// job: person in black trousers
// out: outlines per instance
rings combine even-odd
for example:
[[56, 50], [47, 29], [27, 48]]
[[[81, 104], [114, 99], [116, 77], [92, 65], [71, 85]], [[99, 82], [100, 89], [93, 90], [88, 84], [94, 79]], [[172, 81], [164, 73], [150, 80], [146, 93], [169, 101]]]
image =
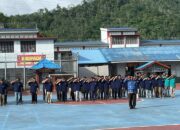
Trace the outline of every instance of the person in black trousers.
[[132, 77], [130, 77], [127, 82], [128, 91], [129, 105], [130, 110], [131, 109], [135, 109], [136, 105], [136, 95], [137, 91], [136, 84], [136, 80]]
[[27, 82], [30, 88], [30, 92], [32, 96], [32, 104], [37, 104], [37, 95], [39, 86], [35, 79], [36, 78], [33, 78], [31, 79]]

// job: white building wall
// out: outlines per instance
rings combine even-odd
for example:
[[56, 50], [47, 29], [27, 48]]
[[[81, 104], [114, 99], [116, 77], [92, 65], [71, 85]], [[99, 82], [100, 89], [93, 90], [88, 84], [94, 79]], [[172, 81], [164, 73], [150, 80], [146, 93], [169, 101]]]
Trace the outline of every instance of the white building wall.
[[119, 45], [112, 45], [112, 48], [124, 48], [126, 46], [123, 44]]
[[107, 35], [109, 35], [106, 33], [109, 33], [105, 30], [101, 30], [101, 41], [105, 43], [109, 43]]
[[87, 77], [91, 77], [97, 75], [104, 76], [108, 76], [109, 74], [109, 69], [108, 65], [103, 65], [101, 66], [93, 66], [83, 67], [79, 67], [79, 77], [83, 77], [86, 76]]
[[126, 44], [126, 47], [139, 47], [139, 44]]
[[[5, 64], [1, 62], [12, 62], [6, 64], [7, 68], [23, 68], [23, 66], [18, 66], [14, 63], [11, 63], [17, 61], [17, 56], [20, 55], [46, 55], [46, 58], [50, 60], [54, 60], [54, 41], [52, 40], [37, 40], [36, 43], [36, 52], [25, 53], [21, 53], [21, 49], [20, 42], [21, 41], [18, 40], [14, 41], [14, 53], [0, 53], [0, 68], [5, 68]], [[30, 66], [26, 66], [26, 68], [32, 67]]]
[[46, 58], [50, 60], [54, 60], [54, 44], [53, 40], [37, 40], [36, 43], [36, 53], [38, 54], [42, 54], [46, 55]]

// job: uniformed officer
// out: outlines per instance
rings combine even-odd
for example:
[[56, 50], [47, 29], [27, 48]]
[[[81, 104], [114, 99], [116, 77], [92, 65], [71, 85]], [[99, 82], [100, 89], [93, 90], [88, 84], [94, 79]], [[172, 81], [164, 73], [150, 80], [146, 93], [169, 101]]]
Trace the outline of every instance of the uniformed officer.
[[60, 96], [60, 100], [64, 102], [67, 101], [67, 81], [63, 78], [61, 79], [59, 79], [56, 83], [56, 84], [58, 87], [58, 93]]
[[151, 98], [152, 96], [152, 92], [151, 94], [152, 90], [152, 82], [150, 78], [151, 77], [148, 77], [144, 80], [145, 84], [146, 94], [146, 98]]
[[89, 84], [90, 84], [90, 100], [96, 100], [96, 95], [97, 87], [97, 83], [96, 79], [92, 77]]
[[81, 90], [81, 83], [79, 79], [80, 78], [76, 78], [73, 82], [72, 84], [75, 97], [75, 100], [78, 101], [82, 101], [82, 94], [80, 90]]
[[102, 81], [103, 87], [104, 98], [106, 101], [109, 97], [109, 81], [107, 76], [106, 75]]
[[32, 78], [27, 82], [30, 88], [30, 92], [32, 96], [32, 104], [37, 104], [37, 95], [39, 86], [35, 78]]
[[162, 98], [163, 94], [162, 96], [163, 92], [162, 94], [164, 87], [164, 80], [160, 75], [158, 76], [157, 77], [158, 91], [159, 97]]
[[20, 102], [22, 105], [22, 95], [23, 85], [21, 81], [20, 82], [20, 78], [15, 79], [17, 80], [11, 81], [12, 87], [13, 87], [16, 101], [17, 106]]
[[1, 106], [5, 105], [5, 85], [1, 79], [0, 81], [0, 104]]
[[41, 82], [44, 84], [46, 97], [46, 101], [47, 103], [51, 103], [52, 101], [52, 91], [53, 85], [50, 78], [48, 77]]

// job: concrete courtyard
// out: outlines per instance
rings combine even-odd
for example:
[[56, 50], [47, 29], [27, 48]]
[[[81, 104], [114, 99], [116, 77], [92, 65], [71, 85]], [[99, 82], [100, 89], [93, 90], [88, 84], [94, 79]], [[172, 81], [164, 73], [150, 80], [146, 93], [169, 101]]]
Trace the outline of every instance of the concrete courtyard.
[[[180, 129], [180, 118], [180, 90], [176, 90], [176, 98], [152, 99], [143, 99], [137, 103], [137, 109], [129, 110], [127, 102], [118, 102], [110, 104], [103, 101], [104, 102], [85, 104], [74, 103], [58, 104], [47, 104], [42, 101], [42, 96], [39, 96], [38, 99], [39, 100], [38, 104], [31, 104], [31, 96], [23, 96], [24, 104], [22, 105], [15, 105], [14, 96], [7, 97], [9, 102], [7, 106], [0, 107], [0, 130], [95, 130], [110, 129], [125, 130], [123, 129], [131, 130], [136, 129], [133, 127], [140, 127], [144, 129], [147, 127], [157, 126], [162, 126], [168, 129], [168, 125], [176, 126], [176, 128]], [[166, 130], [161, 127], [157, 130], [161, 129]], [[53, 99], [56, 99], [55, 94]]]

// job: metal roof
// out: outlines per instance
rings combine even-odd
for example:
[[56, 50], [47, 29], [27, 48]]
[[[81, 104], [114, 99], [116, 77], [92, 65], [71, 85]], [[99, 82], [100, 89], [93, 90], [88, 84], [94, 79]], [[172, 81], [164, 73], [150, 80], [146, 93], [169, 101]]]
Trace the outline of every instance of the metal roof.
[[[160, 47], [156, 46], [158, 47], [145, 47], [127, 48], [112, 48], [102, 49], [84, 50], [75, 50], [76, 53], [79, 52], [79, 56], [81, 56], [85, 59], [89, 59], [86, 61], [87, 60], [83, 60], [83, 64], [96, 63], [100, 63], [98, 59], [102, 60], [102, 59], [108, 63], [108, 62], [115, 63], [119, 63], [136, 62], [140, 62], [159, 61], [180, 61], [180, 46], [176, 47], [170, 46]], [[81, 59], [80, 57], [79, 61], [80, 65], [82, 63]], [[74, 50], [71, 51], [74, 52]]]
[[55, 46], [71, 47], [75, 47], [80, 46], [80, 47], [84, 46], [87, 47], [85, 46], [99, 47], [108, 47], [110, 46], [106, 43], [99, 41], [76, 41], [68, 42], [70, 41], [66, 42], [55, 42]]
[[92, 50], [72, 50], [72, 52], [74, 55], [78, 55], [78, 64], [97, 64], [108, 63], [108, 62], [101, 52], [100, 49], [94, 49]]
[[114, 31], [133, 31], [133, 32], [138, 30], [136, 28], [124, 27], [110, 27], [108, 28], [101, 28], [101, 30]]
[[66, 42], [55, 42], [55, 46], [93, 46], [97, 45], [98, 46], [103, 46], [101, 45], [106, 46], [110, 46], [108, 44], [100, 41], [70, 41]]

